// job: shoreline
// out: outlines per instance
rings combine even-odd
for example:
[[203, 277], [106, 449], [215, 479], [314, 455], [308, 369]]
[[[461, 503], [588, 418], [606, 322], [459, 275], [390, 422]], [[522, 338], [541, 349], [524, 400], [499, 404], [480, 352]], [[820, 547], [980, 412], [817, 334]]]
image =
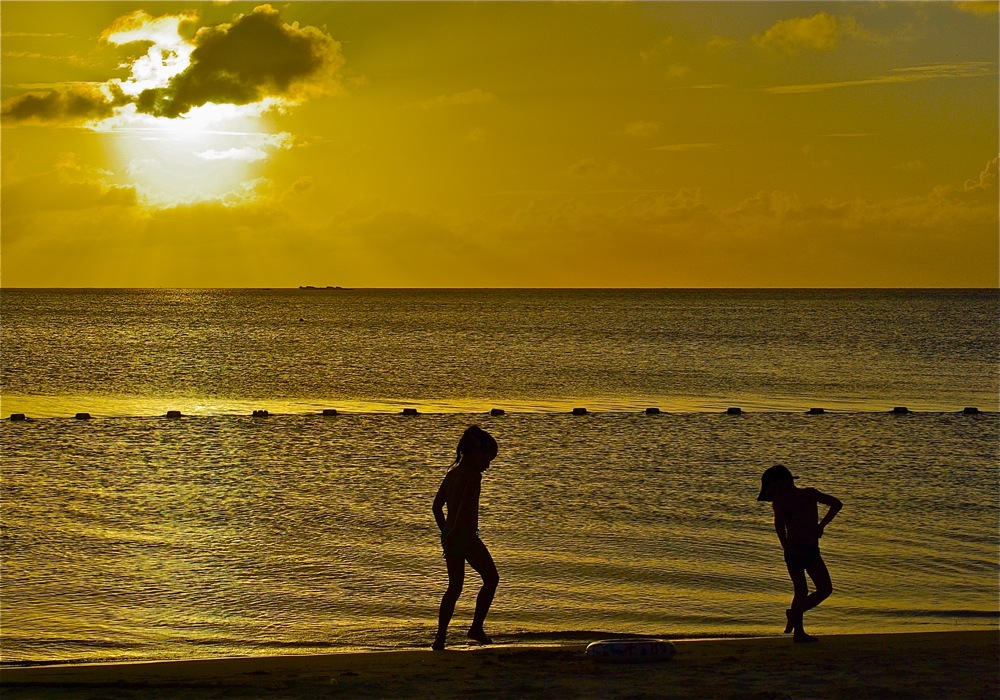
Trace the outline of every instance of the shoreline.
[[99, 693], [106, 698], [263, 698], [360, 697], [364, 698], [513, 697], [539, 698], [657, 697], [668, 691], [675, 698], [737, 697], [825, 697], [995, 698], [1000, 692], [1000, 630], [980, 631], [829, 635], [810, 645], [793, 644], [788, 636], [674, 640], [677, 656], [666, 662], [623, 665], [597, 663], [584, 656], [585, 642], [545, 645], [456, 646], [444, 652], [412, 650], [158, 661], [91, 663], [0, 667], [0, 684], [5, 700], [21, 698], [87, 698]]

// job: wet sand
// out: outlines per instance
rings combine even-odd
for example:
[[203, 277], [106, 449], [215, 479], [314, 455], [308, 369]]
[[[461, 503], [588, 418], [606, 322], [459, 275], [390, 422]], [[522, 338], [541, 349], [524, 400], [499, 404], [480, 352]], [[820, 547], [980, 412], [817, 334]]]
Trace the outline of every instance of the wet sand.
[[18, 667], [0, 668], [0, 686], [4, 700], [23, 698], [285, 698], [610, 698], [889, 698], [997, 698], [1000, 691], [1000, 631], [974, 631], [824, 636], [818, 644], [796, 645], [787, 637], [676, 641], [677, 654], [670, 661], [629, 665], [601, 664], [583, 656], [585, 645], [460, 647], [442, 652], [418, 650], [156, 662]]

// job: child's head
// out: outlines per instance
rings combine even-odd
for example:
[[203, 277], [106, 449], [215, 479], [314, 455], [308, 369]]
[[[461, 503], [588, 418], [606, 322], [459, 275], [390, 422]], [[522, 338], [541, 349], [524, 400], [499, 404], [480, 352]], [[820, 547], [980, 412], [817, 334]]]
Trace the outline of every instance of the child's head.
[[488, 468], [490, 463], [498, 455], [498, 446], [496, 440], [487, 432], [476, 425], [471, 425], [464, 432], [458, 444], [456, 452], [456, 464], [464, 460], [473, 463], [480, 471], [484, 471]]
[[773, 501], [773, 486], [776, 484], [785, 483], [792, 484], [793, 479], [796, 479], [786, 467], [780, 464], [777, 464], [767, 469], [761, 477], [761, 489], [757, 499], [759, 501]]

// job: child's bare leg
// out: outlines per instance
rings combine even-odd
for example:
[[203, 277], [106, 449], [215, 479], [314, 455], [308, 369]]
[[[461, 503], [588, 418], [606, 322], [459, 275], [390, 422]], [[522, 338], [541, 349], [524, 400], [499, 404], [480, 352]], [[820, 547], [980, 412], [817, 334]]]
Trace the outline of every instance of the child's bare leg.
[[805, 570], [800, 568], [789, 565], [788, 570], [789, 575], [793, 583], [794, 591], [794, 595], [790, 607], [786, 612], [786, 625], [784, 631], [785, 635], [794, 631], [798, 633], [802, 626], [802, 616], [800, 608], [808, 598], [808, 587], [805, 575]]
[[465, 559], [461, 556], [446, 558], [449, 581], [448, 587], [443, 597], [440, 605], [438, 631], [431, 648], [441, 651], [445, 646], [447, 630], [448, 625], [454, 613], [456, 602], [462, 591], [464, 583], [465, 565]]
[[[810, 594], [801, 597], [800, 592], [807, 591], [804, 572], [797, 569], [797, 577], [790, 568], [789, 572], [795, 583], [796, 594], [792, 606], [787, 615], [794, 631], [793, 639], [797, 642], [813, 642], [817, 639], [804, 631], [803, 616], [806, 611], [814, 608], [831, 595], [832, 591], [832, 582], [827, 568], [821, 557], [817, 557], [805, 568], [812, 580], [815, 590]], [[801, 590], [796, 578], [800, 578], [802, 586]]]
[[469, 547], [466, 553], [470, 566], [479, 573], [483, 581], [482, 586], [478, 594], [473, 622], [468, 632], [468, 637], [485, 644], [492, 643], [492, 639], [484, 632], [484, 622], [489, 610], [499, 583], [499, 575], [489, 550], [480, 540], [476, 539]]
[[814, 588], [814, 592], [808, 595], [803, 603], [802, 607], [803, 611], [811, 609], [817, 606], [831, 595], [833, 590], [832, 581], [828, 570], [824, 562], [821, 557], [816, 557], [809, 565], [806, 570], [813, 582]]

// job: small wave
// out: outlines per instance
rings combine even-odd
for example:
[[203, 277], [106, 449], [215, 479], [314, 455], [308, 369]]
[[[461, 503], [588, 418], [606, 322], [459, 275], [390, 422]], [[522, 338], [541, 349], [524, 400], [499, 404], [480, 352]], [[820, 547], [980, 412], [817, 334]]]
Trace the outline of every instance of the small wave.
[[534, 631], [495, 635], [495, 640], [502, 643], [519, 644], [539, 644], [584, 643], [602, 639], [639, 639], [652, 638], [689, 639], [745, 638], [756, 636], [751, 634], [719, 633], [678, 634], [675, 632], [645, 633], [614, 632], [598, 630], [556, 630], [554, 631]]
[[1000, 611], [994, 610], [977, 610], [963, 609], [941, 610], [917, 609], [899, 609], [895, 610], [877, 610], [879, 614], [891, 617], [904, 618], [942, 618], [946, 619], [953, 618], [978, 619], [1000, 619]]

